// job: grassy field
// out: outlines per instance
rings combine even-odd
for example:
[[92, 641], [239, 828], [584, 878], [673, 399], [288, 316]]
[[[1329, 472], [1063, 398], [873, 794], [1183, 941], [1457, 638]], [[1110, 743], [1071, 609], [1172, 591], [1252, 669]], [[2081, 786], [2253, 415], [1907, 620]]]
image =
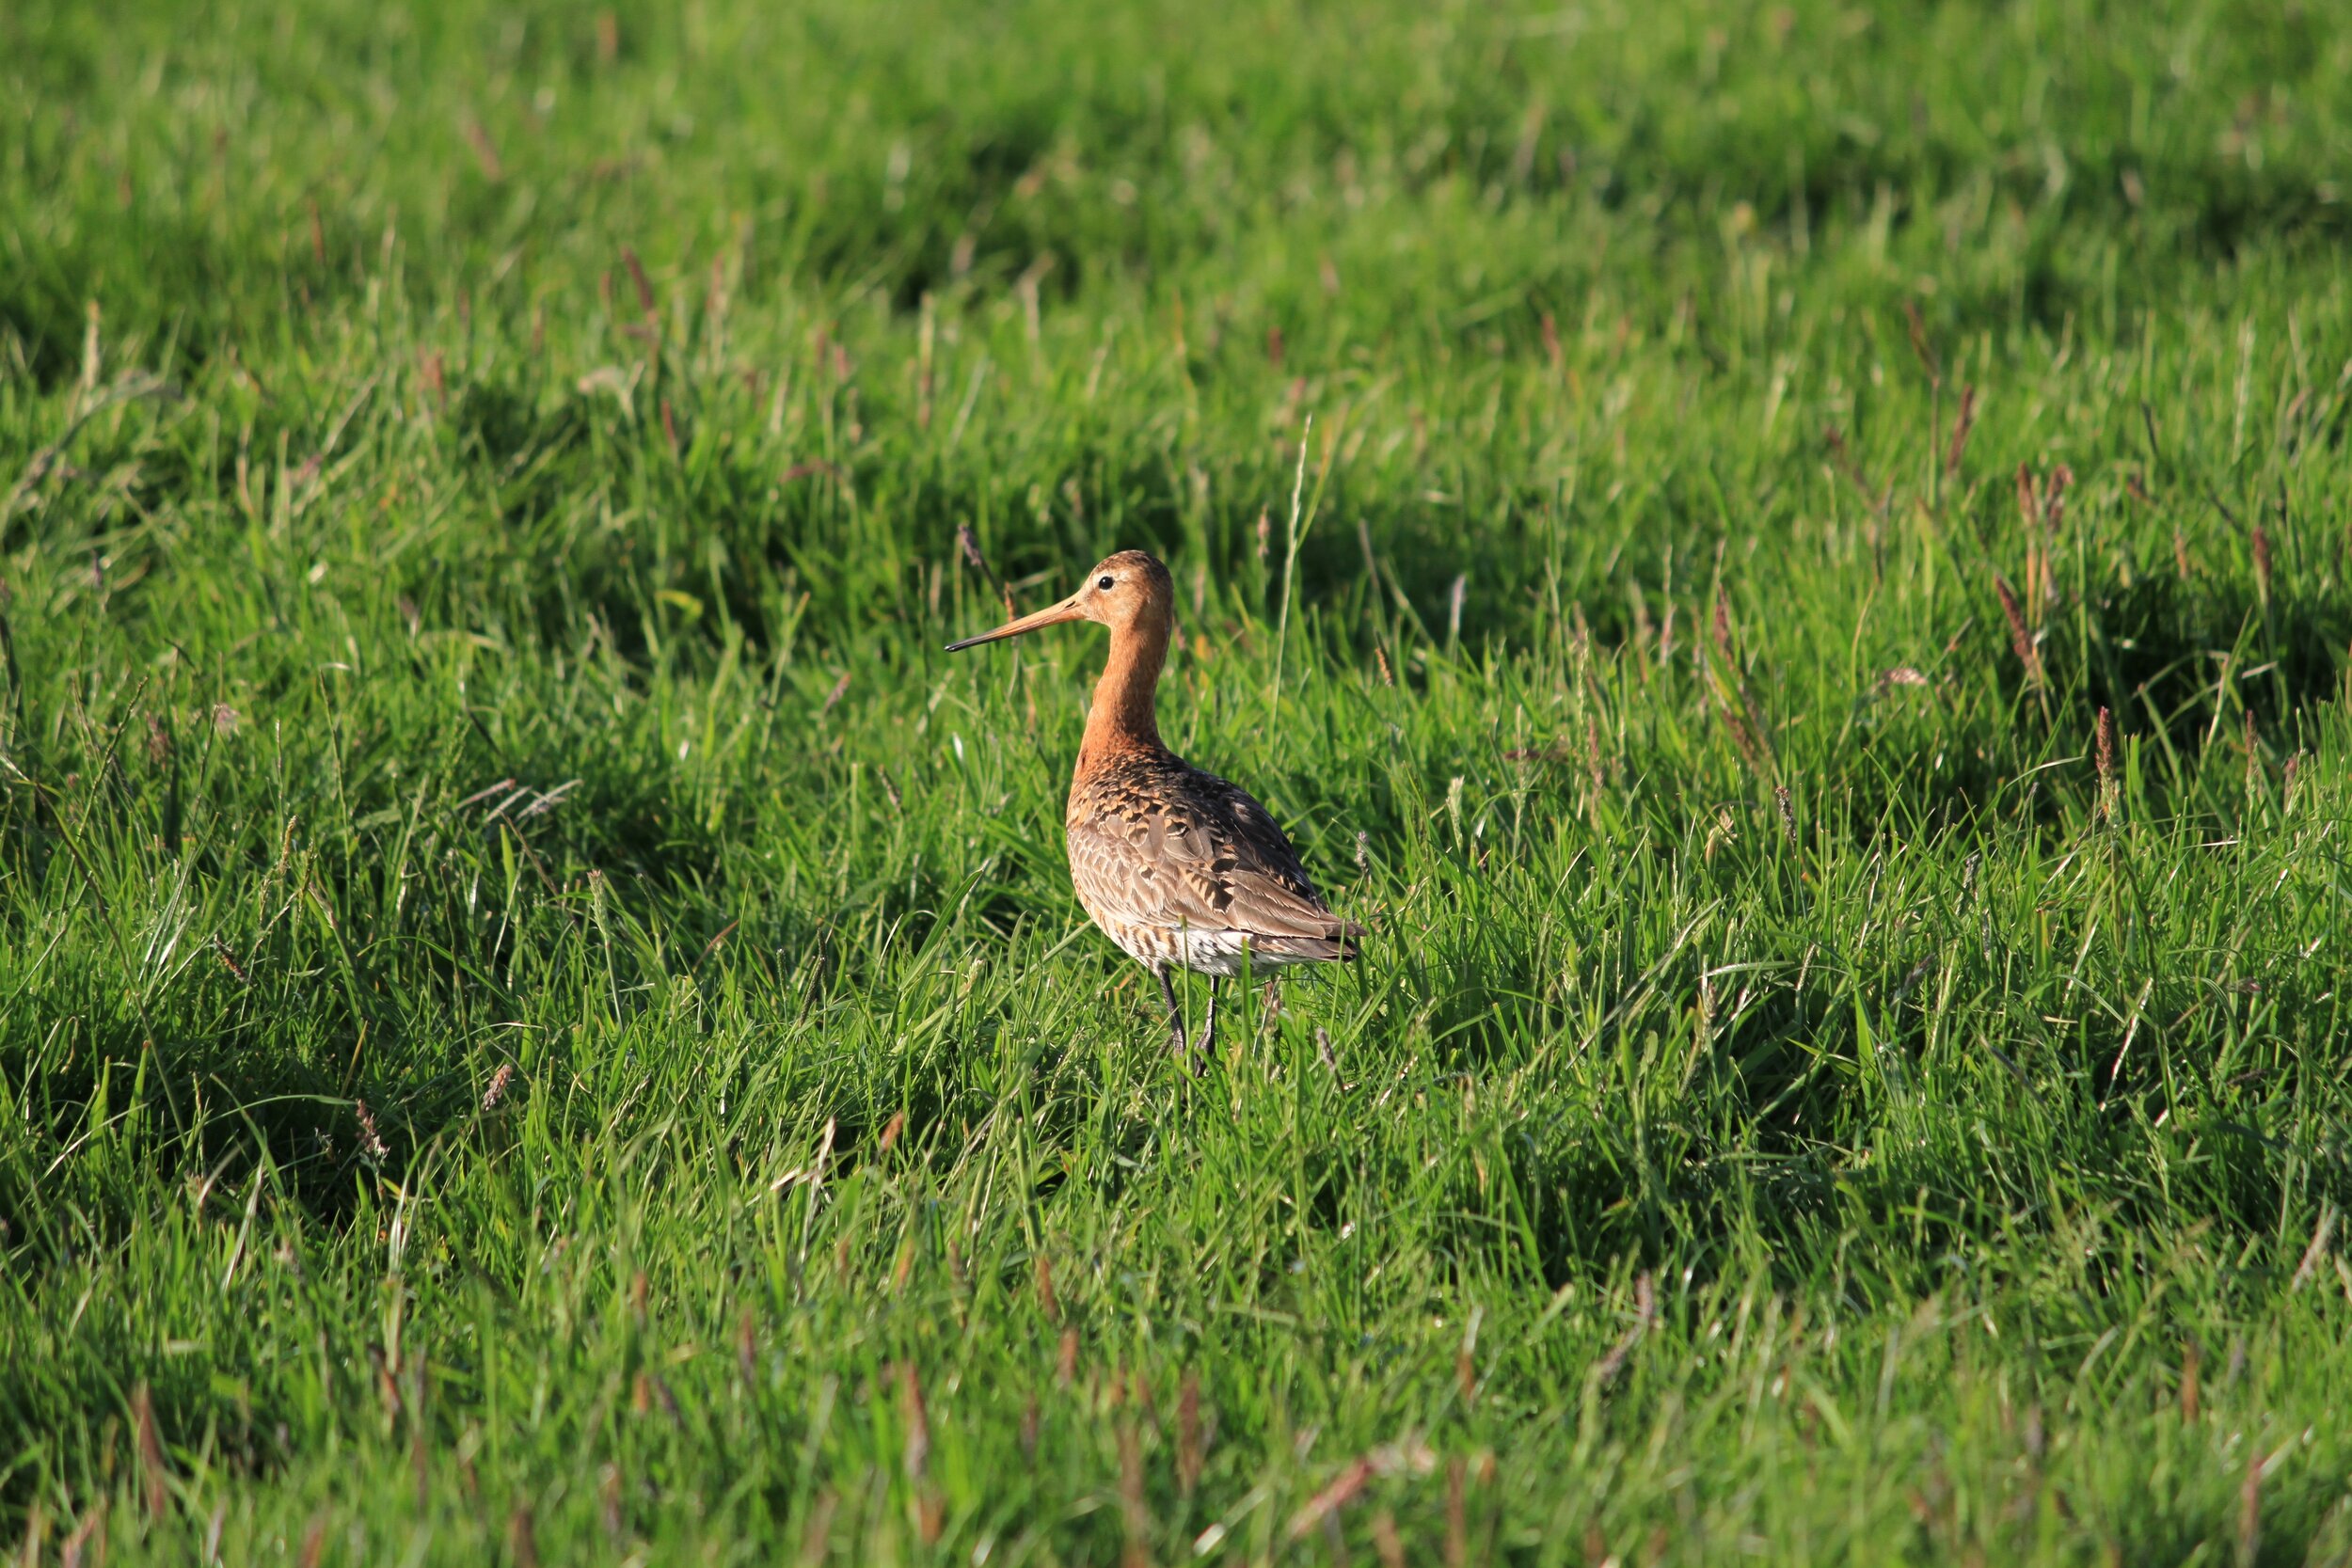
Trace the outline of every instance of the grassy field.
[[[2316, 0], [1595, 0], [1570, 7], [992, 4], [380, 5], [28, 0], [0, 8], [0, 1537], [27, 1562], [2342, 1563], [2352, 1558], [2352, 720], [2351, 25]], [[1083, 921], [1062, 866], [1059, 806], [1101, 634], [1079, 629], [948, 659], [938, 650], [1137, 544], [1169, 559], [1184, 602], [1161, 721], [1172, 744], [1269, 802], [1337, 907], [1376, 930], [1360, 965], [1248, 997], [1198, 1081], [1169, 1060], [1149, 982]]]

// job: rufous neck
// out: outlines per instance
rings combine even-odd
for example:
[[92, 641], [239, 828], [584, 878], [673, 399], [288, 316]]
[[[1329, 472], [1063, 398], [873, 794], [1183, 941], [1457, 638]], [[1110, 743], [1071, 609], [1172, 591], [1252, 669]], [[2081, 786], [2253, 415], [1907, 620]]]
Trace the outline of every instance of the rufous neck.
[[1165, 618], [1146, 617], [1113, 630], [1107, 663], [1094, 689], [1080, 756], [1080, 768], [1115, 751], [1157, 750], [1162, 745], [1156, 726], [1155, 693], [1170, 634]]

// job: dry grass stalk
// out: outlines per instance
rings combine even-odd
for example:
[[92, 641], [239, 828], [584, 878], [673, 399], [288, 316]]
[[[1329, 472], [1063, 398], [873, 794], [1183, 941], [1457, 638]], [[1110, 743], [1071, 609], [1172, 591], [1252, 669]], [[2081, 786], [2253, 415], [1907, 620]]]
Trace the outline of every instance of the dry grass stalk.
[[2050, 552], [2062, 520], [2065, 494], [2074, 478], [2070, 468], [2061, 464], [2037, 483], [2028, 465], [2021, 464], [2016, 474], [2018, 500], [2026, 539], [2026, 608], [2031, 612], [2033, 628], [2039, 630], [2044, 610], [2059, 600]]
[[2331, 1203], [2326, 1203], [2311, 1241], [2290, 1282], [2290, 1293], [2302, 1290], [2314, 1275], [2321, 1260], [2326, 1256], [2336, 1220], [2336, 1211]]
[[402, 1411], [404, 1402], [383, 1347], [372, 1342], [365, 1347], [365, 1354], [374, 1378], [388, 1425], [398, 1418]]
[[1149, 1542], [1152, 1524], [1145, 1502], [1139, 1433], [1133, 1418], [1120, 1420], [1117, 1434], [1120, 1469], [1120, 1494], [1125, 1538], [1123, 1560], [1127, 1568], [1149, 1568], [1151, 1558]]
[[101, 1528], [106, 1503], [102, 1497], [83, 1516], [62, 1544], [60, 1561], [64, 1568], [80, 1568], [88, 1544]]
[[660, 1374], [650, 1370], [640, 1370], [636, 1380], [636, 1404], [640, 1414], [648, 1413], [651, 1407], [657, 1404], [674, 1424], [682, 1424], [681, 1407], [674, 1392]]
[[[1041, 1254], [1035, 1259], [1034, 1271], [1036, 1289], [1041, 1307], [1049, 1323], [1059, 1324], [1061, 1318], [1061, 1310], [1053, 1282], [1050, 1259]], [[1073, 1346], [1066, 1341], [1065, 1350], [1069, 1351]]]
[[1197, 1487], [1204, 1461], [1204, 1439], [1200, 1406], [1200, 1389], [1197, 1370], [1187, 1370], [1181, 1382], [1177, 1418], [1178, 1433], [1176, 1469], [1180, 1492], [1188, 1498]]
[[934, 413], [936, 315], [936, 301], [932, 293], [927, 289], [920, 297], [920, 321], [918, 341], [918, 393], [917, 426], [927, 432], [932, 424]]
[[1375, 1515], [1372, 1526], [1375, 1547], [1383, 1568], [1403, 1568], [1406, 1560], [1405, 1550], [1393, 1515], [1389, 1510], [1383, 1509]]
[[1826, 426], [1824, 430], [1824, 441], [1830, 454], [1833, 467], [1848, 480], [1867, 505], [1876, 503], [1867, 481], [1852, 455], [1842, 432], [1836, 426]]
[[496, 146], [487, 130], [477, 118], [468, 114], [461, 119], [461, 131], [475, 157], [484, 178], [490, 183], [499, 183], [505, 178], [502, 162]]
[[1287, 1531], [1288, 1539], [1295, 1542], [1304, 1537], [1309, 1531], [1328, 1521], [1336, 1522], [1338, 1512], [1361, 1492], [1375, 1474], [1375, 1464], [1368, 1455], [1351, 1462], [1291, 1519]]
[[1769, 731], [1742, 676], [1735, 649], [1727, 599], [1719, 586], [1710, 626], [1713, 656], [1708, 664], [1708, 676], [1718, 714], [1753, 776], [1761, 784], [1771, 784], [1777, 770]]
[[420, 1515], [427, 1513], [430, 1505], [431, 1479], [429, 1431], [426, 1420], [427, 1372], [424, 1356], [420, 1352], [410, 1359], [409, 1424], [411, 1466], [416, 1505]]
[[150, 1520], [160, 1519], [167, 1507], [167, 1472], [150, 1386], [143, 1381], [135, 1388], [133, 1401], [144, 1497]]
[[1956, 476], [1960, 468], [1975, 420], [1976, 407], [1976, 389], [1972, 384], [1963, 387], [1945, 460], [1945, 471], [1947, 478]]
[[1447, 1469], [1447, 1518], [1444, 1560], [1448, 1568], [1466, 1568], [1469, 1559], [1469, 1544], [1466, 1497], [1466, 1466], [1463, 1458], [1456, 1456], [1449, 1460]]
[[2034, 626], [2039, 626], [2041, 606], [2045, 602], [2047, 563], [2043, 546], [2044, 537], [2035, 483], [2028, 467], [2021, 462], [2016, 476], [2019, 505], [2026, 536], [2025, 605], [2032, 611]]
[[2045, 534], [2055, 537], [2062, 521], [2065, 495], [2074, 477], [2067, 465], [2059, 464], [2042, 481], [2042, 515]]
[[2268, 533], [2261, 523], [2257, 521], [2252, 528], [2251, 544], [2258, 595], [2261, 604], [2266, 609], [2271, 601], [2273, 566], [2271, 543]]
[[840, 702], [850, 689], [851, 676], [848, 672], [844, 672], [828, 693], [821, 705], [818, 717], [823, 719]]
[[2249, 1568], [2256, 1561], [2261, 1539], [2261, 1489], [2265, 1459], [2260, 1444], [2249, 1444], [2245, 1475], [2240, 1491], [2240, 1506], [2236, 1535], [2236, 1562], [2243, 1568]]
[[517, 1502], [510, 1515], [507, 1529], [510, 1559], [516, 1568], [538, 1568], [539, 1561], [535, 1541], [535, 1528], [532, 1512], [528, 1503]]
[[837, 1497], [831, 1488], [820, 1491], [812, 1505], [803, 1535], [800, 1561], [810, 1568], [823, 1561], [830, 1552], [831, 1527], [837, 1506]]
[[925, 1476], [931, 1446], [930, 1429], [917, 1369], [911, 1360], [900, 1362], [897, 1370], [905, 1435], [902, 1458], [903, 1471], [911, 1482], [919, 1482]]
[[623, 245], [622, 254], [625, 266], [630, 276], [645, 325], [649, 330], [659, 325], [659, 314], [656, 297], [641, 261], [631, 246]]
[[961, 524], [958, 530], [959, 545], [967, 562], [979, 571], [999, 595], [1009, 620], [1018, 615], [1009, 586], [999, 579], [983, 554], [976, 533], [968, 524]]
[[[105, 1497], [101, 1497], [81, 1517], [74, 1529], [62, 1544], [60, 1561], [64, 1568], [80, 1568], [86, 1553], [94, 1541], [98, 1561], [102, 1568], [105, 1558], [107, 1540], [103, 1527], [108, 1505]], [[310, 1560], [314, 1568], [315, 1559], [314, 1553]]]
[[2112, 715], [2108, 708], [2102, 706], [2098, 714], [2094, 749], [2094, 758], [2098, 781], [2098, 809], [2101, 819], [2111, 821], [2115, 817], [2120, 798], [2120, 783], [2116, 777], [2116, 731]]
[[602, 1527], [610, 1542], [617, 1546], [625, 1540], [626, 1528], [623, 1508], [622, 1478], [618, 1466], [611, 1462], [601, 1466], [599, 1474], [599, 1512]]
[[1616, 1375], [1632, 1351], [1657, 1317], [1653, 1277], [1647, 1271], [1637, 1276], [1634, 1289], [1636, 1310], [1635, 1320], [1622, 1338], [1595, 1367], [1593, 1376], [1599, 1386], [1606, 1386]]
[[1926, 326], [1915, 300], [1907, 297], [1904, 302], [1905, 320], [1910, 345], [1932, 386], [1939, 388], [1944, 382], [1940, 364], [1928, 341]]

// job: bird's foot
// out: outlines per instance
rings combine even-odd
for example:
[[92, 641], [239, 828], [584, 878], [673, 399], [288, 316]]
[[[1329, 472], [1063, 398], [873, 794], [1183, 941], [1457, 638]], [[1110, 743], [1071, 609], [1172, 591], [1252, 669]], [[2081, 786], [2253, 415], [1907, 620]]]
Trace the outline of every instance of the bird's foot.
[[1210, 1053], [1214, 1045], [1215, 1022], [1213, 1017], [1205, 1022], [1198, 1036], [1187, 1044], [1180, 1043], [1179, 1053], [1180, 1061], [1189, 1054], [1192, 1060], [1192, 1066], [1195, 1076], [1205, 1076], [1210, 1064]]

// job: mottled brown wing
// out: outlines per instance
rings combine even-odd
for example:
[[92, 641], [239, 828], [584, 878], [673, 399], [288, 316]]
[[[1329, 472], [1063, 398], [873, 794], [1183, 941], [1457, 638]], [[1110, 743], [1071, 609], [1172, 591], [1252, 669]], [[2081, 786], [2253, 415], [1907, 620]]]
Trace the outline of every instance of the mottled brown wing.
[[1337, 939], [1353, 931], [1323, 904], [1280, 829], [1258, 802], [1224, 780], [1185, 768], [1167, 778], [1112, 782], [1076, 805], [1068, 823], [1072, 874], [1089, 906], [1160, 929], [1227, 930], [1271, 938]]

